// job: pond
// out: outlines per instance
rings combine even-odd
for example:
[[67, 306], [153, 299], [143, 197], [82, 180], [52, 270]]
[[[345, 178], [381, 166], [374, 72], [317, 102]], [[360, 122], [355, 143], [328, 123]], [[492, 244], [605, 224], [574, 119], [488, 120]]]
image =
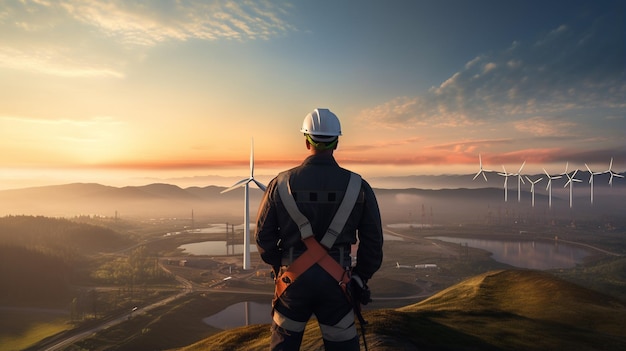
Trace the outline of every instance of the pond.
[[492, 240], [482, 239], [460, 238], [439, 236], [429, 238], [468, 246], [474, 248], [482, 249], [491, 253], [494, 260], [517, 267], [522, 268], [545, 270], [552, 269], [571, 268], [583, 262], [584, 258], [591, 254], [590, 250], [573, 245], [549, 241], [515, 240]]
[[231, 305], [219, 312], [203, 319], [204, 323], [213, 327], [226, 330], [228, 329], [255, 324], [264, 324], [271, 323], [271, 304], [267, 303], [261, 303], [245, 301]]
[[[207, 241], [188, 244], [182, 245], [179, 248], [184, 250], [187, 253], [194, 255], [210, 255], [208, 256], [217, 255], [243, 254], [244, 244], [227, 245], [227, 243], [225, 240], [219, 241]], [[257, 252], [256, 244], [255, 246], [254, 244], [250, 246], [250, 252]], [[234, 252], [232, 251], [234, 246]]]

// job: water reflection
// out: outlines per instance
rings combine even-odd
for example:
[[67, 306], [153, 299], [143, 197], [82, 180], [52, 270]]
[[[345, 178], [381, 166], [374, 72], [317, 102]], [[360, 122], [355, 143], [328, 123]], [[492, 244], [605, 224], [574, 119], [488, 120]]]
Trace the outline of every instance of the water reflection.
[[271, 323], [271, 306], [272, 305], [246, 301], [235, 304], [229, 306], [225, 309], [209, 317], [204, 318], [203, 322], [213, 327], [225, 330], [228, 329], [255, 324], [264, 324]]
[[[218, 255], [241, 254], [243, 253], [243, 244], [227, 245], [227, 241], [206, 241], [202, 242], [194, 243], [182, 245], [179, 248], [183, 250], [187, 253], [194, 255]], [[250, 252], [257, 252], [257, 249], [255, 245], [250, 245]]]
[[590, 255], [590, 251], [577, 246], [554, 242], [532, 241], [518, 241], [492, 240], [461, 238], [447, 237], [431, 237], [431, 239], [436, 239], [468, 246], [485, 250], [492, 253], [493, 259], [499, 262], [508, 264], [516, 267], [542, 270], [575, 267], [576, 264], [582, 263], [583, 259]]

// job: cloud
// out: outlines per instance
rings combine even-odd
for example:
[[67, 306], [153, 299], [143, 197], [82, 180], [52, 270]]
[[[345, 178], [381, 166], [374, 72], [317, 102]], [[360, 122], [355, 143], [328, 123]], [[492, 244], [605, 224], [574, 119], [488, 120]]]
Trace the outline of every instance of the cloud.
[[473, 155], [482, 148], [486, 148], [495, 146], [500, 145], [506, 145], [512, 142], [510, 139], [499, 138], [501, 139], [487, 139], [479, 140], [457, 141], [449, 143], [432, 145], [425, 148], [427, 150], [432, 150], [450, 152], [471, 154]]
[[519, 131], [541, 137], [564, 137], [573, 135], [571, 131], [572, 128], [577, 126], [577, 124], [571, 121], [550, 119], [542, 117], [533, 117], [526, 120], [514, 121], [514, 127]]
[[192, 39], [210, 40], [225, 39], [252, 40], [267, 39], [279, 35], [291, 29], [290, 25], [281, 19], [276, 6], [270, 1], [250, 2], [216, 1], [199, 1], [153, 2], [115, 1], [106, 2], [94, 0], [67, 1], [60, 4], [71, 17], [81, 22], [96, 27], [105, 34], [131, 44], [151, 46], [163, 41], [172, 40], [182, 41]]
[[49, 1], [39, 0], [26, 0], [17, 2], [3, 2], [3, 7], [0, 11], [0, 30], [3, 34], [3, 41], [0, 45], [0, 67], [61, 76], [84, 77], [103, 77], [124, 78], [124, 65], [134, 58], [141, 57], [150, 48], [166, 42], [178, 42], [192, 40], [214, 41], [219, 40], [266, 40], [295, 30], [285, 19], [289, 5], [269, 1], [239, 2], [218, 0], [210, 1], [182, 0], [178, 1], [76, 0]]
[[39, 48], [26, 51], [16, 48], [0, 47], [0, 67], [16, 70], [60, 76], [69, 77], [88, 77], [123, 78], [125, 75], [118, 68], [101, 63], [88, 62], [73, 58], [71, 54], [61, 48], [56, 49], [48, 48]]
[[10, 123], [18, 124], [43, 125], [58, 125], [82, 127], [92, 127], [100, 125], [121, 125], [123, 122], [118, 121], [111, 117], [94, 117], [86, 119], [69, 119], [65, 118], [49, 119], [26, 117], [4, 115], [0, 115], [0, 122], [4, 121]]
[[415, 137], [411, 138], [401, 139], [388, 140], [380, 141], [371, 143], [348, 146], [341, 145], [341, 151], [356, 151], [360, 152], [368, 150], [377, 149], [384, 149], [389, 147], [400, 146], [412, 145], [419, 142], [423, 139], [419, 137]]
[[448, 105], [431, 100], [420, 97], [399, 97], [383, 104], [361, 111], [359, 118], [365, 120], [368, 125], [393, 129], [400, 128], [410, 129], [422, 126], [456, 127], [476, 124], [480, 124], [480, 121], [472, 121], [463, 109], [455, 109]]
[[[509, 47], [493, 53], [479, 55], [465, 64], [462, 69], [428, 91], [416, 96], [399, 97], [362, 111], [360, 117], [377, 127], [396, 128], [409, 128], [416, 125], [429, 125], [435, 127], [460, 127], [496, 121], [519, 121], [515, 127], [520, 131], [540, 135], [560, 135], [564, 133], [557, 128], [573, 127], [575, 123], [593, 123], [593, 119], [602, 118], [607, 115], [623, 115], [626, 110], [626, 48], [622, 21], [614, 14], [587, 22], [584, 27], [562, 24], [538, 37], [535, 42], [527, 43], [516, 41]], [[573, 119], [571, 123], [559, 121], [564, 116]], [[534, 125], [521, 122], [530, 118]]]

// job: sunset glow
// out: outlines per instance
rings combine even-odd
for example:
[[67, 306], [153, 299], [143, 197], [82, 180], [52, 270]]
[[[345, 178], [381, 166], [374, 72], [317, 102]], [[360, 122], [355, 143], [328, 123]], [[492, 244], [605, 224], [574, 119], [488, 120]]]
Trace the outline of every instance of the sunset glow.
[[585, 163], [604, 170], [612, 156], [616, 172], [626, 171], [626, 46], [623, 1], [517, 1], [512, 3], [485, 1], [397, 1], [392, 5], [382, 2], [199, 1], [157, 2], [68, 0], [60, 1], [0, 1], [0, 132], [0, 189], [77, 182], [95, 182], [118, 185], [166, 181], [186, 185], [211, 186], [190, 179], [207, 175], [229, 177], [247, 174], [250, 143], [254, 138], [256, 173], [268, 179], [283, 169], [297, 165], [307, 154], [299, 128], [304, 116], [316, 107], [328, 107], [341, 118], [343, 133], [336, 156], [340, 164], [370, 176], [428, 174], [475, 174], [480, 153], [486, 169], [516, 168], [525, 160], [527, 172], [541, 172], [543, 167], [561, 170], [566, 162], [583, 170]]

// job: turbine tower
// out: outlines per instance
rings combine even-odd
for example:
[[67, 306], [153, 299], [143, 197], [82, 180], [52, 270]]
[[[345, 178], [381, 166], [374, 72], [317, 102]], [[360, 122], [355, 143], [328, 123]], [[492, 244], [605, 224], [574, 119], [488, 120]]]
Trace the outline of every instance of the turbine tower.
[[543, 178], [541, 177], [534, 181], [532, 181], [527, 175], [526, 178], [531, 184], [531, 191], [532, 203], [532, 207], [536, 206], [535, 205], [535, 196], [534, 192], [535, 184], [536, 184], [542, 180]]
[[501, 173], [496, 173], [499, 175], [505, 177], [504, 180], [504, 199], [506, 203], [508, 200], [508, 187], [507, 185], [508, 181], [508, 177], [513, 175], [514, 174], [507, 173], [505, 168], [503, 164], [502, 169], [503, 167], [503, 172]]
[[585, 165], [588, 170], [590, 174], [589, 182], [590, 186], [590, 199], [592, 206], [594, 202], [593, 196], [594, 194], [594, 187], [593, 183], [594, 175], [599, 175], [603, 173], [604, 172], [592, 172], [592, 171], [589, 166], [585, 163]]
[[481, 156], [479, 153], [479, 170], [473, 178], [474, 181], [481, 173], [485, 181], [487, 181], [487, 178], [484, 172], [490, 172], [490, 170], [487, 170], [483, 169]]
[[568, 179], [568, 180], [564, 186], [565, 187], [570, 186], [570, 208], [572, 208], [573, 202], [573, 183], [576, 182], [582, 182], [581, 180], [574, 178], [578, 170], [575, 170], [572, 175], [570, 178], [570, 176], [567, 172], [567, 164], [566, 166], [566, 170], [565, 174]]
[[521, 184], [519, 183], [525, 183], [522, 177], [521, 172], [524, 166], [526, 161], [524, 161], [517, 173], [513, 174], [513, 175], [518, 177], [518, 203], [521, 202]]
[[548, 183], [546, 189], [548, 191], [549, 197], [549, 208], [551, 208], [552, 204], [552, 180], [563, 178], [560, 176], [562, 175], [552, 176], [544, 169], [543, 170], [547, 177], [548, 181]]
[[613, 159], [613, 157], [611, 157], [610, 164], [608, 170], [603, 173], [608, 173], [610, 174], [610, 178], [608, 183], [611, 187], [612, 185], [613, 177], [616, 177], [623, 178], [624, 176], [614, 172], [612, 169]]
[[251, 268], [250, 261], [250, 231], [249, 208], [249, 186], [250, 182], [255, 183], [260, 189], [264, 191], [266, 190], [266, 186], [254, 179], [254, 143], [253, 139], [251, 143], [250, 162], [250, 176], [239, 181], [229, 188], [226, 189], [220, 192], [225, 193], [240, 187], [244, 186], [245, 189], [244, 194], [244, 243], [243, 266], [243, 270], [248, 270]]

